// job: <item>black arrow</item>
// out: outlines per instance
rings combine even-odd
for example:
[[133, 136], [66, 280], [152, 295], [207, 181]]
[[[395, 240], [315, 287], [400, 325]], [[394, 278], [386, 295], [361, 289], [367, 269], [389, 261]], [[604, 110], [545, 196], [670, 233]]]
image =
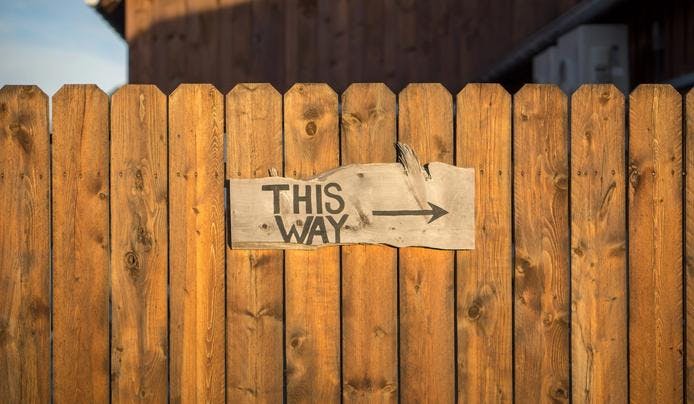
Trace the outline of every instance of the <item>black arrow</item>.
[[428, 202], [431, 208], [430, 210], [402, 210], [380, 211], [372, 211], [372, 216], [407, 216], [432, 215], [432, 216], [428, 223], [430, 223], [439, 218], [449, 213], [449, 212], [438, 206], [430, 202]]

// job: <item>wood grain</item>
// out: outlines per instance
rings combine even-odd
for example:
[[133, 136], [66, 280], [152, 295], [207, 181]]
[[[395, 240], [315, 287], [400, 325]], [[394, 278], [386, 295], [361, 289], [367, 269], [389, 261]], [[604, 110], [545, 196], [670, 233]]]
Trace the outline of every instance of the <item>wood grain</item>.
[[[686, 363], [686, 400], [690, 402], [694, 401], [694, 90], [690, 90], [686, 97], [686, 165], [685, 169], [686, 173], [685, 211], [686, 229], [685, 235], [686, 239], [686, 294], [686, 350], [687, 354]], [[694, 14], [694, 6], [691, 6], [692, 14]]]
[[[288, 402], [336, 402], [340, 400], [340, 256], [338, 247], [326, 247], [313, 251], [285, 251], [286, 332], [286, 384]], [[285, 174], [295, 178], [307, 178], [339, 165], [339, 145], [337, 105], [337, 94], [325, 84], [295, 84], [285, 95], [284, 101], [285, 133]]]
[[[317, 46], [320, 51], [318, 55], [318, 66], [316, 80], [329, 83], [338, 91], [345, 89], [349, 83], [350, 78], [354, 79], [358, 77], [350, 73], [350, 68], [353, 61], [362, 59], [350, 53], [350, 6], [357, 2], [350, 0], [317, 0], [318, 13]], [[345, 55], [352, 55], [352, 57], [345, 57]]]
[[630, 135], [629, 146], [629, 186], [628, 190], [629, 216], [629, 357], [630, 399], [631, 403], [679, 402], [683, 400], [683, 371], [682, 244], [682, 114], [681, 96], [669, 85], [640, 85], [630, 95], [629, 122]]
[[170, 402], [225, 402], [225, 225], [224, 202], [224, 98], [212, 85], [180, 85], [169, 97], [169, 169], [170, 317]]
[[[403, 402], [453, 402], [455, 398], [455, 376], [456, 360], [455, 356], [454, 255], [453, 251], [438, 251], [420, 248], [403, 248], [399, 250], [400, 359], [400, 397]], [[410, 145], [417, 153], [422, 164], [433, 161], [453, 164], [453, 116], [451, 95], [441, 84], [410, 84], [399, 94], [399, 141]]]
[[[397, 300], [397, 250], [391, 247], [358, 245], [342, 247], [342, 313], [343, 401], [351, 403], [396, 402], [398, 397]], [[395, 95], [383, 84], [353, 84], [342, 94], [341, 145], [342, 164], [350, 164], [376, 162], [394, 162], [396, 157], [395, 149], [396, 131]]]
[[285, 5], [285, 16], [284, 45], [278, 48], [284, 48], [285, 61], [285, 81], [284, 85], [288, 86], [292, 83], [304, 81], [315, 81], [318, 75], [319, 58], [318, 39], [319, 27], [318, 23], [319, 15], [318, 7], [319, 3], [317, 0], [306, 1], [300, 0], [286, 0]]
[[4, 86], [0, 91], [0, 230], [0, 323], [0, 401], [11, 402], [48, 402], [50, 398], [50, 321], [49, 180], [48, 97], [37, 86]]
[[[256, 80], [261, 79], [276, 86], [283, 85], [284, 81], [284, 69], [276, 64], [283, 62], [283, 48], [282, 43], [284, 36], [285, 0], [269, 0], [248, 2], [244, 0], [236, 1], [244, 6], [250, 7], [252, 16], [252, 65], [248, 81], [252, 78]], [[227, 25], [226, 21], [220, 19], [222, 25]], [[241, 80], [237, 78], [237, 82]]]
[[582, 403], [626, 402], [628, 398], [627, 351], [627, 292], [626, 237], [625, 120], [624, 97], [613, 85], [583, 85], [572, 95], [571, 108], [571, 288], [572, 314], [571, 320], [572, 384], [572, 399]]
[[111, 400], [116, 401], [165, 402], [167, 398], [167, 358], [168, 354], [167, 289], [168, 256], [167, 129], [166, 97], [153, 85], [126, 85], [113, 93], [111, 107], [111, 231], [112, 242], [111, 259], [112, 307], [111, 368], [112, 387]]
[[[233, 250], [227, 247], [227, 397], [230, 402], [240, 403], [255, 402], [274, 403], [283, 401], [283, 360], [284, 356], [283, 301], [283, 252], [278, 250], [269, 251], [255, 250]], [[227, 178], [251, 178], [267, 176], [270, 168], [277, 168], [281, 173], [283, 166], [282, 122], [282, 97], [270, 84], [238, 84], [226, 97], [226, 118], [228, 138], [227, 161]]]
[[557, 87], [546, 85], [525, 85], [514, 97], [514, 152], [515, 282], [514, 310], [515, 314], [514, 336], [515, 356], [515, 400], [519, 402], [564, 402], [569, 400], [569, 240], [567, 130], [567, 98]]
[[473, 167], [476, 173], [475, 185], [476, 246], [475, 250], [457, 252], [457, 288], [458, 402], [511, 402], [513, 396], [512, 333], [512, 222], [511, 187], [512, 176], [511, 165], [511, 96], [498, 84], [469, 84], [457, 95], [456, 164], [461, 167]]
[[53, 96], [52, 177], [53, 309], [53, 398], [56, 403], [106, 402], [110, 399], [109, 304], [110, 294], [109, 271], [109, 97], [95, 85], [65, 85]]

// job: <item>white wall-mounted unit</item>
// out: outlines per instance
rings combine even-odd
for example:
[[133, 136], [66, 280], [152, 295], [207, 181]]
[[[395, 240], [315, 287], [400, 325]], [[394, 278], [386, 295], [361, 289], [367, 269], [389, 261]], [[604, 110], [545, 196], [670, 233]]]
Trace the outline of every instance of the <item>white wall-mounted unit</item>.
[[536, 56], [533, 62], [533, 77], [536, 82], [540, 82], [558, 84], [565, 93], [570, 94], [582, 84], [589, 83], [612, 83], [626, 94], [629, 90], [628, 47], [628, 31], [626, 25], [582, 25], [560, 37], [556, 46], [548, 48]]

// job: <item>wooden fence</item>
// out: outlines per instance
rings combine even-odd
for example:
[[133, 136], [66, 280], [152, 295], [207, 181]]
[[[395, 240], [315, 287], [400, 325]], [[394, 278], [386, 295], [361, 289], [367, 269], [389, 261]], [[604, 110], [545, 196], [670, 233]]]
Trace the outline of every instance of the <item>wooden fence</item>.
[[[396, 402], [468, 403], [507, 402], [594, 402], [675, 403], [694, 397], [694, 311], [694, 176], [684, 177], [685, 168], [694, 173], [694, 91], [684, 99], [669, 86], [641, 85], [628, 97], [628, 116], [623, 95], [608, 85], [582, 86], [570, 99], [553, 86], [527, 85], [512, 97], [498, 85], [470, 84], [454, 97], [439, 84], [411, 84], [396, 96], [382, 84], [353, 84], [340, 96], [323, 84], [296, 84], [283, 96], [266, 84], [239, 84], [225, 97], [210, 85], [182, 85], [168, 97], [151, 85], [127, 85], [110, 98], [94, 86], [66, 85], [52, 98], [52, 135], [48, 123], [48, 98], [35, 86], [5, 86], [0, 91], [0, 402], [9, 402], [167, 402]], [[273, 167], [292, 177], [311, 176], [341, 164], [395, 161], [395, 140], [412, 145], [422, 159], [476, 168], [476, 250], [459, 252], [377, 246], [324, 247], [315, 251], [241, 251], [226, 247], [224, 178], [262, 177]]]

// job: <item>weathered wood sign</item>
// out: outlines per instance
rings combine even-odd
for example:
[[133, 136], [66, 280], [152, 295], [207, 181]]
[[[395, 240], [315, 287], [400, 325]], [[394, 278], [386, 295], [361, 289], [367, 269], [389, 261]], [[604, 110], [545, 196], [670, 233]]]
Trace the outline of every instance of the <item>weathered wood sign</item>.
[[258, 179], [234, 179], [230, 181], [230, 211], [232, 248], [252, 249], [257, 248], [305, 249], [332, 244], [386, 244], [397, 247], [416, 246], [444, 249], [474, 249], [474, 170], [435, 162], [422, 167], [409, 147], [399, 144], [398, 149], [400, 163], [362, 164], [343, 166], [307, 180], [300, 180], [281, 177], [270, 177]]

